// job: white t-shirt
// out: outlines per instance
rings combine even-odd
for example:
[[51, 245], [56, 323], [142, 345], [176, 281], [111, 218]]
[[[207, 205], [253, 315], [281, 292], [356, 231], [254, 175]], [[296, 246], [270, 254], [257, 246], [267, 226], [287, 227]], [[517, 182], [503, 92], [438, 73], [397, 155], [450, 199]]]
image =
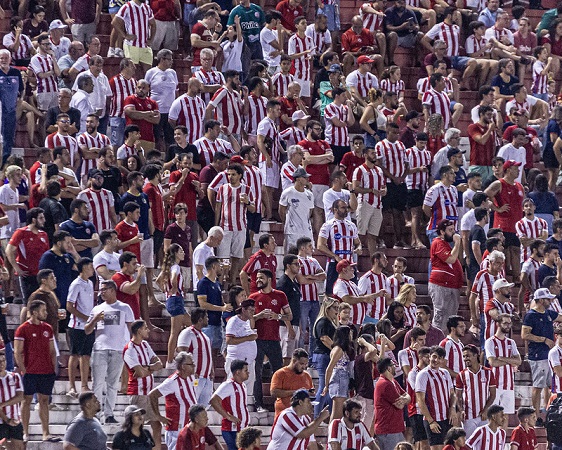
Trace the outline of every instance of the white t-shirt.
[[200, 279], [197, 278], [196, 265], [203, 265], [203, 275], [206, 276], [207, 272], [205, 268], [205, 262], [208, 257], [215, 256], [214, 249], [213, 247], [208, 246], [205, 242], [201, 242], [195, 249], [192, 256], [192, 276], [194, 289], [197, 286]]
[[[82, 279], [81, 277], [77, 277], [70, 285], [67, 298], [67, 303], [72, 303], [79, 312], [89, 317], [89, 315], [95, 304], [94, 299], [94, 287], [92, 281]], [[71, 314], [68, 327], [83, 330], [85, 326], [86, 322], [73, 314]]]
[[516, 180], [517, 182], [521, 183], [523, 168], [526, 163], [526, 149], [523, 147], [515, 148], [512, 143], [509, 143], [500, 148], [496, 156], [506, 159], [504, 161], [513, 160], [521, 163], [519, 174]]
[[[324, 192], [323, 197], [323, 205], [325, 213], [326, 221], [333, 219], [334, 215], [331, 209], [334, 201], [339, 200], [344, 200], [349, 206], [350, 198], [350, 191], [345, 189], [340, 190], [342, 191], [336, 192], [331, 188]], [[352, 220], [350, 215], [348, 212], [347, 219]]]
[[110, 305], [105, 302], [94, 307], [91, 312], [87, 323], [91, 322], [96, 315], [103, 310], [104, 314], [104, 320], [100, 320], [96, 325], [96, 338], [94, 344], [94, 350], [112, 350], [122, 352], [125, 346], [130, 339], [130, 334], [127, 324], [134, 322], [134, 315], [130, 306], [120, 301], [117, 301]]
[[313, 193], [306, 189], [302, 192], [297, 191], [295, 187], [291, 186], [283, 191], [278, 204], [287, 208], [284, 229], [285, 234], [293, 234], [300, 233], [312, 237], [312, 230], [310, 218], [311, 211], [314, 207]]
[[[235, 345], [227, 345], [227, 358], [234, 359], [240, 359], [248, 361], [246, 362], [251, 362], [255, 360], [257, 353], [257, 348], [256, 341], [248, 341]], [[250, 325], [250, 321], [245, 321], [239, 318], [237, 314], [227, 321], [225, 332], [226, 336], [237, 337], [245, 337], [253, 334], [257, 334], [256, 330], [252, 329]]]
[[243, 48], [243, 41], [238, 41], [236, 38], [234, 41], [224, 40], [221, 44], [223, 51], [224, 57], [224, 61], [222, 67], [223, 71], [231, 70], [235, 70], [241, 73], [242, 69], [241, 57]]
[[[104, 250], [102, 250], [94, 256], [93, 261], [94, 269], [97, 271], [98, 268], [105, 265], [108, 270], [118, 272], [120, 271], [119, 258], [119, 253], [109, 253]], [[101, 276], [97, 275], [100, 283], [104, 280]]]
[[264, 27], [260, 33], [260, 42], [262, 47], [264, 59], [269, 65], [275, 67], [280, 65], [281, 54], [271, 58], [270, 53], [277, 50], [269, 43], [278, 40], [278, 31], [274, 30]]
[[[20, 226], [19, 213], [19, 209], [12, 209], [8, 210], [5, 210], [6, 215], [10, 223], [0, 228], [0, 238], [5, 239], [9, 239], [15, 231]], [[12, 190], [9, 184], [5, 184], [0, 187], [0, 203], [4, 205], [14, 205], [19, 203], [19, 194], [17, 190]]]
[[178, 86], [178, 78], [175, 70], [171, 69], [162, 70], [157, 67], [153, 67], [147, 71], [144, 78], [150, 85], [151, 99], [157, 102], [160, 113], [167, 114], [173, 101], [174, 102], [176, 90]]

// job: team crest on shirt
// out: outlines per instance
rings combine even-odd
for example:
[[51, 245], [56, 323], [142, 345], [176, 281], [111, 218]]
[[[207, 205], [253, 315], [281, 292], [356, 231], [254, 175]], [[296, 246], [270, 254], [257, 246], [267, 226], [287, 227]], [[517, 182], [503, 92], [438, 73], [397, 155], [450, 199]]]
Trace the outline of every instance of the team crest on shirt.
[[204, 436], [201, 436], [200, 438], [200, 442], [202, 445], [205, 441], [205, 440]]
[[87, 235], [88, 233], [88, 235], [91, 234], [91, 231], [88, 227], [85, 231]]
[[45, 239], [42, 237], [40, 237], [41, 242], [45, 243]]
[[48, 337], [49, 335], [48, 331], [44, 331], [43, 334], [44, 337]]
[[273, 299], [271, 302], [271, 303], [273, 306], [277, 306], [278, 303], [276, 299]]
[[259, 12], [256, 12], [254, 13], [255, 17], [259, 19]]
[[70, 262], [68, 257], [65, 257], [64, 259], [66, 264], [69, 264]]

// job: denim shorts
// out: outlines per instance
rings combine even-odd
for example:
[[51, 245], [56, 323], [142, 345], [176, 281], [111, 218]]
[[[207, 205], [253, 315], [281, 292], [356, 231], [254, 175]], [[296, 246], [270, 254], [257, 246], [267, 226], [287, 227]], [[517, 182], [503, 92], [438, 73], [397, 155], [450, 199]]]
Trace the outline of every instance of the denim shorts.
[[180, 294], [175, 296], [171, 296], [167, 298], [166, 303], [166, 308], [169, 313], [173, 317], [181, 315], [186, 314], [186, 311], [184, 303], [184, 298]]
[[331, 398], [340, 397], [348, 398], [349, 394], [349, 372], [344, 369], [334, 369], [332, 376], [330, 380], [328, 388], [329, 394]]

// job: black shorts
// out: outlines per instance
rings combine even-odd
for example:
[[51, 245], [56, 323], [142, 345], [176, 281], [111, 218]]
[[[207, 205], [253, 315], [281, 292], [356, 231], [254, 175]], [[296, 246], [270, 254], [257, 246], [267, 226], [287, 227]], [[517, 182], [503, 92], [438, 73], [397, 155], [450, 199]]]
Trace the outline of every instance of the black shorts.
[[256, 234], [260, 232], [260, 228], [262, 220], [262, 216], [261, 213], [255, 213], [247, 212], [247, 230], [252, 231]]
[[423, 420], [423, 425], [425, 429], [428, 439], [430, 446], [444, 445], [445, 436], [451, 427], [449, 420], [437, 421], [441, 429], [441, 433], [433, 433], [430, 429], [429, 423], [427, 420]]
[[154, 252], [155, 256], [163, 246], [164, 240], [164, 232], [160, 230], [155, 229], [153, 233], [153, 238]]
[[422, 207], [423, 205], [424, 200], [425, 196], [425, 192], [419, 189], [409, 189], [407, 193], [407, 206], [410, 208]]
[[68, 327], [67, 331], [70, 345], [70, 355], [91, 356], [92, 351], [95, 338], [95, 333], [86, 334], [84, 330], [76, 329]]
[[406, 184], [401, 182], [400, 186], [390, 182], [386, 184], [387, 188], [387, 194], [382, 198], [383, 210], [393, 209], [401, 211], [405, 211], [408, 200], [408, 192]]
[[428, 439], [426, 431], [423, 424], [423, 415], [419, 414], [415, 414], [409, 418], [410, 420], [410, 425], [412, 429], [413, 433], [413, 437], [414, 443], [426, 440]]
[[6, 439], [7, 440], [16, 440], [23, 441], [23, 426], [21, 422], [15, 426], [11, 426], [5, 423], [0, 424], [0, 440]]
[[67, 330], [70, 318], [70, 315], [67, 311], [66, 318], [58, 321], [59, 330], [59, 333], [66, 333], [66, 329]]
[[503, 233], [505, 238], [504, 248], [513, 247], [520, 247], [521, 244], [519, 239], [515, 233], [509, 232], [504, 231]]
[[23, 377], [24, 395], [28, 396], [36, 394], [36, 393], [49, 396], [51, 396], [54, 385], [56, 377], [56, 374], [31, 374], [25, 373]]
[[554, 152], [552, 143], [550, 143], [545, 147], [542, 158], [545, 166], [545, 167], [554, 169], [559, 168], [559, 164]]

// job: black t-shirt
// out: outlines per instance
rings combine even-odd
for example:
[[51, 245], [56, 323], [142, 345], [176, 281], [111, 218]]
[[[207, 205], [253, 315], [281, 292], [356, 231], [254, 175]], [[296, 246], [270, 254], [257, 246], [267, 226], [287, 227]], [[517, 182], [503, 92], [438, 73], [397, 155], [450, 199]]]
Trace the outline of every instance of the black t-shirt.
[[480, 241], [480, 246], [481, 254], [483, 254], [486, 249], [485, 244], [487, 239], [486, 234], [484, 230], [480, 225], [476, 224], [471, 230], [469, 236], [469, 246], [470, 262], [472, 266], [479, 266], [472, 249], [472, 242], [476, 241]]
[[[291, 325], [299, 325], [301, 313], [300, 310], [301, 295], [300, 286], [296, 280], [292, 281], [285, 273], [280, 278], [276, 285], [276, 289], [280, 290], [285, 293], [287, 297], [289, 305], [290, 306], [293, 318], [291, 321]], [[280, 321], [280, 326], [285, 326], [285, 322]]]
[[[405, 9], [401, 15], [398, 14], [398, 10], [394, 7], [389, 7], [385, 12], [385, 25], [389, 25], [397, 27], [407, 22], [411, 19], [413, 23], [417, 25], [418, 23], [416, 16], [411, 10]], [[414, 32], [407, 29], [396, 31], [396, 32], [399, 37], [404, 37]]]
[[360, 396], [364, 398], [374, 400], [373, 364], [372, 361], [366, 361], [364, 353], [355, 357], [354, 370], [354, 377], [356, 388], [356, 395]]
[[314, 79], [314, 85], [313, 98], [318, 100], [319, 96], [318, 92], [320, 87], [320, 83], [323, 81], [329, 81], [329, 74], [326, 68], [323, 67], [318, 70]]
[[150, 432], [146, 429], [143, 429], [141, 435], [142, 436], [135, 436], [130, 432], [123, 431], [119, 431], [115, 434], [113, 439], [112, 448], [116, 450], [149, 450], [153, 448], [155, 444]]
[[513, 85], [519, 83], [519, 79], [515, 76], [511, 76], [509, 81], [505, 82], [499, 74], [492, 78], [491, 85], [493, 87], [499, 87], [499, 91], [501, 95], [512, 95], [511, 88]]
[[120, 170], [116, 167], [112, 166], [107, 170], [101, 170], [104, 178], [104, 181], [102, 185], [102, 188], [106, 189], [113, 193], [114, 199], [114, 204], [119, 206], [120, 202], [119, 189], [121, 185], [122, 181], [122, 176]]
[[65, 208], [61, 202], [53, 198], [48, 197], [41, 200], [38, 206], [44, 210], [45, 222], [44, 229], [47, 234], [49, 238], [50, 243], [52, 246], [52, 241], [53, 235], [55, 231], [55, 225], [63, 222], [69, 219], [69, 216]]
[[327, 336], [333, 339], [336, 329], [333, 323], [327, 318], [321, 318], [315, 323], [313, 336], [314, 335], [316, 346], [315, 353], [320, 354], [329, 354], [331, 350], [330, 348], [326, 347], [320, 339], [323, 336]]
[[552, 268], [543, 263], [539, 268], [538, 271], [538, 281], [537, 279], [539, 286], [540, 286], [545, 278], [549, 276], [557, 276], [557, 270], [556, 266]]
[[[50, 108], [47, 112], [45, 128], [47, 128], [53, 125], [57, 125], [56, 124], [57, 117], [61, 112], [59, 105], [54, 107]], [[65, 113], [69, 115], [71, 124], [73, 124], [77, 129], [80, 133], [80, 128], [81, 114], [79, 110], [75, 108], [70, 107], [68, 112]], [[77, 135], [73, 135], [74, 138]]]
[[[172, 144], [168, 149], [166, 155], [166, 162], [171, 161], [176, 155], [178, 156], [184, 153], [193, 153], [193, 164], [200, 164], [200, 156], [196, 146], [188, 143], [186, 147], [184, 148], [176, 144]], [[170, 172], [177, 170], [179, 168], [174, 165], [170, 168]]]

